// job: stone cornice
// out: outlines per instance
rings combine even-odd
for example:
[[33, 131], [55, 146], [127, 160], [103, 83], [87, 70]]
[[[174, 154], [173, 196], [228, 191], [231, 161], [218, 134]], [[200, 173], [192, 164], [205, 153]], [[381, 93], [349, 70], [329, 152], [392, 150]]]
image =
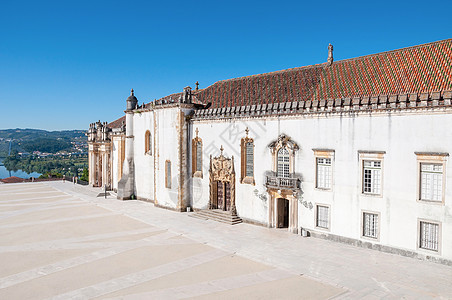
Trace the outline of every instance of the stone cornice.
[[257, 117], [264, 116], [292, 115], [315, 114], [349, 112], [368, 112], [379, 111], [402, 110], [420, 109], [446, 107], [450, 107], [452, 99], [452, 91], [445, 91], [441, 92], [388, 95], [354, 97], [313, 101], [287, 102], [271, 104], [263, 104], [247, 106], [227, 107], [211, 109], [196, 109], [192, 120], [224, 119], [231, 118]]

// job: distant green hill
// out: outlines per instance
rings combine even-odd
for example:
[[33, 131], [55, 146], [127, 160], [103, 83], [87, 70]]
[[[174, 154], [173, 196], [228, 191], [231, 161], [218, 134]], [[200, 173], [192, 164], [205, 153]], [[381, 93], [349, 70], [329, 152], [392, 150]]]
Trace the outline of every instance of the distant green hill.
[[85, 135], [86, 131], [81, 130], [50, 131], [35, 129], [8, 129], [4, 130], [0, 130], [0, 157], [5, 157], [8, 155], [9, 145], [9, 140], [12, 140], [12, 153], [23, 152], [30, 152], [37, 151], [51, 153], [55, 153], [61, 151], [76, 152], [80, 149], [86, 148], [86, 143], [87, 139]]

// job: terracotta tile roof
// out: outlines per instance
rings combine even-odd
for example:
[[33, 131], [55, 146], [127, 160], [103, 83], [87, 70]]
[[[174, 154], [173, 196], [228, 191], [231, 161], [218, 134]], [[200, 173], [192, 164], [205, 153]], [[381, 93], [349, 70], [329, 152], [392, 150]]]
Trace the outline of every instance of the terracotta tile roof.
[[360, 96], [370, 96], [386, 94], [419, 93], [437, 91], [452, 90], [452, 39], [427, 44], [350, 59], [335, 62], [329, 67], [326, 63], [321, 64], [220, 81], [194, 94], [198, 100], [206, 104], [212, 102], [211, 108], [277, 103], [292, 101], [321, 100]]
[[111, 122], [108, 125], [107, 123], [107, 127], [112, 128], [120, 128], [122, 125], [124, 121], [124, 125], [126, 120], [125, 116], [122, 116], [122, 117], [116, 120]]
[[19, 183], [24, 182], [27, 180], [25, 179], [14, 176], [6, 178], [3, 179], [0, 179], [1, 182], [6, 183]]

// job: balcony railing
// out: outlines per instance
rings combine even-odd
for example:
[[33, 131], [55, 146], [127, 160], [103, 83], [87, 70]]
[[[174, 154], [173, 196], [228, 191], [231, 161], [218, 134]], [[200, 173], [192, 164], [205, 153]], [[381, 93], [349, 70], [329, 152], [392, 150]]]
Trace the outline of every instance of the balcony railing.
[[272, 172], [271, 174], [266, 175], [266, 186], [271, 188], [284, 189], [300, 189], [301, 179], [296, 176], [293, 174], [290, 175], [290, 177], [278, 177], [276, 173]]

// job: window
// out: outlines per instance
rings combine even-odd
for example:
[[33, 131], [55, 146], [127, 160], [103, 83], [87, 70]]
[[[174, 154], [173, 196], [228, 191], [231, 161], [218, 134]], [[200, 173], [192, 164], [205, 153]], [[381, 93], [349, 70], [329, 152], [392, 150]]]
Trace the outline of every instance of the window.
[[254, 146], [252, 142], [248, 142], [247, 144], [246, 142], [246, 176], [249, 177], [254, 177], [254, 150]]
[[192, 176], [194, 177], [198, 177], [202, 178], [202, 139], [198, 137], [198, 135], [199, 131], [197, 127], [196, 132], [196, 136], [192, 141]]
[[241, 183], [255, 184], [254, 179], [254, 140], [248, 137], [249, 131], [246, 127], [246, 137], [241, 139]]
[[327, 229], [329, 228], [329, 207], [327, 206], [321, 205], [317, 205], [316, 208], [316, 227]]
[[198, 141], [196, 144], [196, 171], [202, 172], [202, 145], [201, 141]]
[[363, 193], [372, 194], [381, 194], [381, 161], [377, 161], [363, 160]]
[[168, 160], [166, 160], [165, 165], [165, 187], [167, 188], [171, 188], [171, 162]]
[[443, 169], [443, 165], [441, 164], [421, 163], [421, 174], [420, 178], [421, 182], [420, 186], [421, 188], [421, 200], [435, 201], [442, 202], [442, 187]]
[[360, 168], [361, 184], [361, 193], [365, 195], [378, 196], [382, 197], [383, 191], [383, 171], [384, 159], [385, 151], [358, 151], [359, 157]]
[[331, 179], [332, 171], [331, 158], [317, 158], [317, 176], [316, 181], [317, 179], [316, 186], [317, 188], [326, 189], [331, 189]]
[[434, 251], [438, 251], [439, 249], [439, 224], [437, 223], [433, 223], [424, 221], [420, 221], [420, 229], [419, 246], [420, 248]]
[[152, 148], [151, 135], [149, 130], [147, 130], [145, 134], [145, 154], [152, 155]]
[[277, 176], [279, 177], [288, 178], [290, 177], [289, 164], [289, 154], [288, 150], [284, 147], [283, 147], [278, 151], [277, 158]]
[[446, 160], [449, 154], [448, 153], [428, 152], [415, 152], [418, 164], [418, 187], [417, 200], [424, 201], [428, 201], [432, 203], [444, 204], [445, 188], [445, 182]]
[[374, 213], [363, 212], [363, 231], [362, 235], [365, 237], [374, 238], [374, 239], [378, 239], [378, 228], [379, 224], [378, 219], [379, 215]]

